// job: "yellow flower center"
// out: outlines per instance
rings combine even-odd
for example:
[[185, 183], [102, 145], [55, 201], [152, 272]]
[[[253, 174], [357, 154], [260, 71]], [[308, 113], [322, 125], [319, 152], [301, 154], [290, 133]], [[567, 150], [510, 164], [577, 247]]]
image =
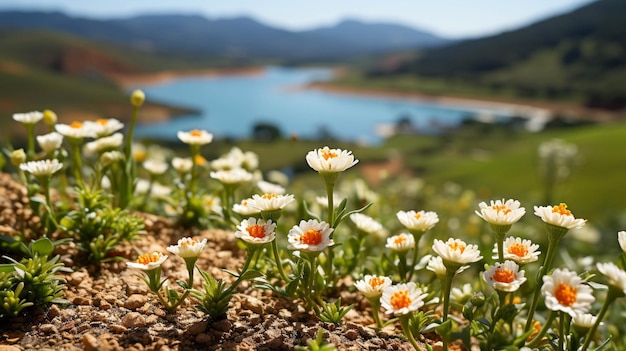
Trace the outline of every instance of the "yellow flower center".
[[190, 137], [191, 136], [196, 137], [200, 137], [202, 134], [203, 133], [199, 130], [195, 129], [189, 132]]
[[561, 203], [557, 206], [554, 206], [552, 210], [553, 213], [558, 213], [561, 215], [572, 216], [572, 215], [571, 211], [567, 210], [567, 206], [565, 203]]
[[147, 157], [147, 153], [144, 151], [139, 151], [139, 150], [133, 152], [133, 157], [135, 160], [135, 161], [140, 163], [144, 161]]
[[409, 298], [408, 290], [402, 290], [395, 292], [390, 298], [390, 303], [392, 307], [396, 310], [399, 310], [403, 308], [407, 308], [411, 305], [412, 301], [410, 297]]
[[75, 121], [70, 124], [70, 127], [74, 129], [78, 129], [83, 127], [83, 123], [81, 122]]
[[310, 229], [305, 232], [304, 232], [300, 238], [300, 242], [307, 245], [317, 245], [321, 243], [322, 241], [322, 232], [318, 230], [312, 229]]
[[519, 257], [523, 257], [527, 255], [528, 253], [526, 246], [520, 243], [513, 243], [515, 244], [509, 246], [508, 251], [511, 254], [515, 255]]
[[278, 198], [279, 195], [274, 193], [266, 193], [262, 195], [262, 198], [268, 200], [276, 198]]
[[194, 157], [193, 161], [195, 165], [200, 166], [206, 165], [207, 161], [202, 155], [196, 154]]
[[397, 245], [401, 245], [407, 240], [405, 236], [403, 235], [399, 235], [401, 236], [397, 236], [394, 240], [393, 243]]
[[515, 279], [515, 273], [510, 270], [501, 268], [497, 268], [495, 271], [492, 279], [498, 282], [505, 283], [510, 283], [514, 281]]
[[461, 252], [459, 253], [463, 253], [466, 247], [466, 245], [455, 241], [456, 242], [449, 243], [448, 245], [452, 250], [457, 251], [457, 250]]
[[374, 289], [376, 289], [381, 286], [385, 283], [385, 280], [381, 277], [371, 277], [368, 283]]
[[181, 239], [180, 243], [179, 241], [179, 246], [182, 247], [187, 247], [196, 245], [197, 243], [196, 241], [190, 238], [183, 238], [185, 239]]
[[153, 263], [158, 262], [162, 255], [159, 253], [146, 253], [148, 254], [143, 254], [138, 257], [136, 262], [143, 265], [148, 265], [149, 263]]
[[250, 236], [261, 239], [265, 237], [265, 226], [257, 224], [249, 226], [246, 229]]
[[326, 160], [331, 159], [329, 158], [334, 158], [338, 157], [338, 154], [329, 149], [327, 150], [322, 150], [321, 152], [321, 156]]
[[505, 215], [513, 211], [505, 205], [494, 205], [493, 204], [492, 209], [496, 210], [496, 212], [503, 212]]
[[103, 126], [105, 126], [110, 122], [106, 119], [97, 119], [96, 122], [97, 123]]
[[572, 306], [576, 302], [577, 294], [577, 289], [564, 283], [559, 283], [555, 291], [554, 295], [561, 305], [566, 306]]
[[415, 219], [420, 219], [422, 217], [421, 213], [416, 213], [414, 216]]

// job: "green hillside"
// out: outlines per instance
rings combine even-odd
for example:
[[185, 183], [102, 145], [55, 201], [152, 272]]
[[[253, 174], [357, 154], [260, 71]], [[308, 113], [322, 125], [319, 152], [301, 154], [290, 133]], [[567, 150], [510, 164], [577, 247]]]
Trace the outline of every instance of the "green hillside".
[[372, 86], [419, 90], [426, 93], [438, 94], [453, 93], [466, 95], [516, 97], [543, 100], [557, 100], [575, 102], [591, 107], [610, 109], [620, 109], [626, 106], [626, 52], [626, 32], [623, 25], [626, 21], [626, 2], [619, 0], [600, 0], [572, 12], [541, 21], [520, 29], [485, 38], [465, 41], [457, 44], [416, 54], [400, 63], [389, 65], [382, 61], [368, 68], [358, 79], [353, 76], [346, 79], [345, 84], [371, 84]]

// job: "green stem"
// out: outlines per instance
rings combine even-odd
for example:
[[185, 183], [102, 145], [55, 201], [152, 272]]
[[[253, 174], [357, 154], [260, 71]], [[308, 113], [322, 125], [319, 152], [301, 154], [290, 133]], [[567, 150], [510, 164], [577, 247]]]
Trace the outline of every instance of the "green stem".
[[558, 350], [560, 351], [564, 350], [563, 349], [565, 337], [565, 314], [562, 310], [560, 313], [559, 311], [559, 331]]
[[[455, 267], [450, 267], [446, 266], [446, 275], [443, 296], [444, 297], [443, 302], [444, 302], [443, 309], [443, 314], [442, 323], [446, 322], [448, 318], [448, 314], [450, 299], [450, 295], [453, 277], [454, 277], [456, 273], [456, 269], [451, 269]], [[442, 335], [443, 343], [443, 349], [447, 351], [448, 349], [448, 335]]]
[[556, 313], [554, 311], [550, 310], [547, 318], [545, 322], [545, 323], [540, 331], [526, 346], [530, 348], [534, 348], [538, 346], [541, 341], [543, 337], [550, 328], [552, 323], [556, 317]]
[[528, 316], [524, 331], [528, 331], [531, 328], [536, 308], [537, 308], [540, 292], [543, 282], [542, 278], [548, 270], [549, 270], [558, 245], [558, 240], [549, 240], [548, 246], [548, 250], [546, 256], [544, 260], [544, 264], [540, 268], [540, 274], [538, 274], [539, 279], [536, 282], [534, 292], [533, 299], [529, 308]]
[[495, 237], [497, 245], [498, 255], [499, 262], [504, 263], [504, 247], [503, 249], [504, 236], [506, 235], [502, 234], [496, 233]]
[[[328, 179], [332, 177], [325, 177], [323, 174], [322, 176], [325, 182], [328, 203], [327, 204], [328, 209], [327, 212], [327, 222], [330, 227], [336, 229], [334, 226], [334, 187], [334, 182]], [[333, 265], [334, 257], [334, 252], [332, 247], [328, 249], [328, 253], [326, 265], [326, 270], [329, 280], [329, 282], [334, 283], [334, 269]], [[334, 233], [330, 233], [330, 238], [332, 239]]]
[[379, 331], [381, 330], [383, 326], [382, 322], [380, 318], [379, 312], [381, 304], [380, 301], [380, 297], [375, 297], [371, 298], [368, 298], [372, 307], [373, 318], [376, 323], [377, 327], [377, 330]]
[[190, 191], [195, 194], [197, 185], [197, 171], [196, 158], [199, 153], [199, 145], [190, 145], [190, 149], [192, 162], [191, 173], [191, 177], [190, 181], [189, 190]]
[[132, 143], [134, 131], [138, 113], [139, 107], [135, 106], [134, 105], [129, 127], [129, 128], [125, 141], [124, 150], [124, 154], [125, 158], [127, 161], [131, 159], [132, 147]]
[[398, 252], [398, 269], [401, 280], [408, 282], [410, 278], [410, 274], [411, 272], [410, 271], [407, 277], [407, 268], [406, 259], [407, 253], [405, 252]]
[[278, 250], [278, 245], [276, 239], [274, 239], [271, 244], [274, 258], [278, 271], [282, 279], [287, 283], [291, 282], [291, 281], [287, 276], [283, 269], [282, 264]]
[[79, 187], [83, 188], [82, 173], [82, 161], [80, 151], [81, 153], [81, 147], [80, 143], [71, 143], [72, 155], [72, 159], [73, 171], [76, 183]]
[[[410, 315], [406, 314], [408, 315], [405, 315], [399, 316], [399, 321], [400, 321], [403, 332], [406, 337], [415, 349], [415, 350], [419, 351], [423, 350], [417, 342], [414, 337], [411, 330], [409, 325], [409, 321]], [[448, 350], [446, 349], [444, 348], [444, 350]]]
[[623, 291], [617, 291], [617, 289], [612, 286], [609, 286], [609, 290], [607, 296], [601, 309], [597, 316], [596, 322], [594, 324], [590, 329], [587, 334], [583, 345], [580, 351], [586, 351], [590, 344], [599, 325], [603, 319], [611, 303], [618, 297], [623, 295]]
[[34, 158], [35, 152], [35, 145], [34, 128], [34, 124], [28, 123], [29, 124], [25, 124], [25, 125], [27, 132], [27, 160], [31, 160]]
[[410, 264], [409, 274], [406, 280], [407, 282], [410, 281], [413, 275], [415, 270], [415, 266], [417, 263], [419, 251], [419, 242], [424, 232], [419, 232], [421, 233], [412, 233], [414, 237], [414, 245], [412, 261], [411, 266]]
[[255, 253], [258, 248], [259, 247], [257, 247], [253, 245], [249, 245], [248, 247], [246, 260], [240, 272], [239, 276], [233, 284], [225, 291], [224, 296], [226, 296], [236, 288], [243, 280], [242, 278], [247, 271]]

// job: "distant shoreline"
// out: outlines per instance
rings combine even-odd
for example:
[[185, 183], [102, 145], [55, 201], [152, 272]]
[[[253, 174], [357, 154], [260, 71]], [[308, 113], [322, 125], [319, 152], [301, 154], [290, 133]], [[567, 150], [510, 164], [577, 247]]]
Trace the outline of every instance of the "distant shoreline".
[[[583, 118], [599, 122], [610, 122], [626, 117], [626, 112], [622, 111], [615, 112], [588, 108], [578, 105], [559, 102], [546, 102], [530, 100], [497, 98], [484, 98], [463, 96], [433, 95], [424, 94], [417, 91], [407, 92], [361, 87], [348, 87], [334, 84], [330, 82], [315, 82], [293, 88], [293, 90], [306, 89], [317, 89], [328, 93], [361, 96], [381, 97], [399, 99], [465, 108], [504, 111], [509, 114], [539, 121], [544, 121], [556, 116], [564, 116], [576, 118]], [[230, 68], [216, 68], [182, 71], [170, 70], [151, 73], [143, 73], [111, 76], [112, 80], [123, 89], [129, 89], [137, 85], [156, 84], [163, 84], [179, 78], [208, 77], [246, 76], [260, 75], [266, 70], [266, 66], [254, 66], [250, 67]], [[160, 120], [169, 119], [163, 115], [166, 111], [160, 111]], [[341, 74], [342, 69], [330, 67], [337, 74]], [[168, 117], [175, 118], [175, 114]], [[163, 106], [164, 110], [168, 108]]]

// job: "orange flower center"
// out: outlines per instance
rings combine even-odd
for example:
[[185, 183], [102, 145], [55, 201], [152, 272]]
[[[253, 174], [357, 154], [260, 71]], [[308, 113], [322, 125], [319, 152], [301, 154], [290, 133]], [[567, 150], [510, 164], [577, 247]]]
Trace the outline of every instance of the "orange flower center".
[[186, 239], [182, 239], [180, 243], [179, 241], [179, 246], [182, 247], [187, 247], [196, 245], [197, 242], [195, 240], [188, 238], [184, 238]]
[[571, 211], [567, 210], [567, 206], [565, 203], [561, 203], [557, 206], [553, 206], [552, 212], [554, 213], [558, 213], [561, 215], [572, 216], [572, 215]]
[[97, 123], [103, 126], [107, 125], [110, 122], [106, 119], [97, 119], [96, 122]]
[[203, 133], [199, 130], [195, 129], [191, 131], [190, 130], [189, 135], [190, 135], [194, 137], [200, 137], [202, 134]]
[[457, 250], [461, 252], [459, 253], [463, 253], [466, 247], [466, 245], [455, 241], [455, 242], [448, 244], [448, 245], [452, 250], [457, 251]]
[[266, 193], [262, 195], [262, 198], [268, 200], [276, 198], [278, 198], [279, 195], [274, 193]]
[[374, 289], [376, 289], [381, 286], [385, 283], [385, 280], [381, 277], [371, 277], [368, 283]]
[[70, 124], [70, 126], [71, 128], [78, 129], [83, 127], [83, 123], [81, 122], [75, 121]]
[[513, 254], [519, 257], [523, 257], [527, 255], [528, 251], [525, 245], [519, 243], [515, 243], [515, 244], [509, 246], [508, 251], [511, 254]]
[[515, 273], [510, 270], [501, 268], [497, 268], [495, 271], [492, 279], [498, 282], [505, 283], [509, 283], [513, 282], [515, 278]]
[[300, 242], [307, 245], [317, 245], [321, 243], [322, 241], [322, 232], [318, 230], [312, 229], [310, 229], [305, 232], [304, 232], [300, 238]]
[[496, 210], [496, 212], [503, 212], [505, 215], [513, 211], [505, 205], [494, 205], [493, 204], [492, 209]]
[[397, 236], [394, 240], [393, 243], [397, 245], [401, 245], [407, 240], [405, 236], [403, 235], [399, 235], [401, 236]]
[[257, 224], [249, 226], [246, 229], [250, 236], [261, 239], [265, 237], [265, 226]]
[[331, 150], [322, 150], [321, 152], [321, 156], [326, 160], [330, 159], [331, 158], [335, 158], [339, 155]]
[[195, 165], [200, 166], [206, 165], [207, 161], [202, 155], [196, 154], [194, 157], [193, 161]]
[[146, 253], [148, 254], [143, 254], [138, 257], [137, 259], [137, 263], [144, 265], [148, 265], [150, 263], [159, 262], [157, 261], [161, 258], [161, 254], [157, 253]]
[[409, 298], [408, 290], [402, 290], [395, 292], [390, 298], [390, 303], [392, 307], [396, 310], [399, 310], [403, 308], [407, 308], [411, 305], [412, 301], [410, 297]]
[[422, 217], [421, 213], [416, 213], [414, 216], [415, 219], [420, 219]]
[[572, 306], [576, 302], [577, 294], [577, 289], [568, 285], [564, 283], [559, 283], [555, 291], [554, 295], [561, 305], [568, 306]]

